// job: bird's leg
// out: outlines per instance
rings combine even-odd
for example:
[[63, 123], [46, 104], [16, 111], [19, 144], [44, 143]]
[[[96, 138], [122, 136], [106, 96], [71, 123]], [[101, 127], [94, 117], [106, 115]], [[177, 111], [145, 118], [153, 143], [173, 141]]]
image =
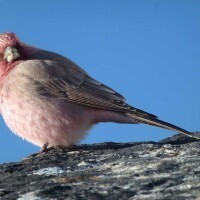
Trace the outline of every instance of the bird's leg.
[[65, 147], [57, 146], [52, 146], [48, 147], [49, 145], [49, 144], [47, 141], [42, 147], [39, 153], [43, 153], [53, 150], [63, 150], [64, 148]]
[[42, 147], [40, 151], [40, 153], [47, 152], [48, 150], [49, 143], [47, 141]]
[[42, 147], [40, 151], [30, 155], [24, 159], [28, 159], [36, 156], [41, 154], [42, 153], [48, 152], [49, 151], [53, 149], [55, 147], [50, 147], [48, 148], [49, 143], [47, 141]]
[[72, 145], [68, 147], [58, 146], [60, 145], [47, 147], [49, 146], [49, 143], [45, 143], [42, 147], [39, 153], [44, 153], [52, 150], [61, 151], [67, 150], [71, 151], [75, 149], [76, 149], [76, 145]]
[[68, 147], [56, 146], [52, 146], [48, 147], [49, 145], [49, 143], [45, 143], [42, 147], [40, 151], [36, 153], [32, 154], [25, 158], [23, 159], [29, 159], [39, 155], [43, 153], [46, 153], [52, 150], [64, 152], [65, 151], [72, 151], [77, 150], [77, 146], [75, 145], [74, 144]]

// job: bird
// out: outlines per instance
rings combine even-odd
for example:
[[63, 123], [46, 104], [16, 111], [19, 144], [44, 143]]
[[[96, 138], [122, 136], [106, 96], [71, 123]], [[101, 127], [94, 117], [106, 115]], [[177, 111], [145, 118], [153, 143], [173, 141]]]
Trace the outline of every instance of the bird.
[[5, 122], [12, 132], [31, 143], [40, 147], [53, 147], [57, 146], [64, 147], [69, 147], [82, 139], [93, 125], [102, 122], [110, 122], [132, 124], [142, 123], [168, 129], [192, 137], [198, 137], [179, 127], [161, 120], [155, 115], [149, 113], [128, 104], [123, 96], [111, 88], [94, 79], [83, 69], [69, 59], [61, 55], [29, 45], [23, 42], [12, 32], [0, 33], [0, 112]]

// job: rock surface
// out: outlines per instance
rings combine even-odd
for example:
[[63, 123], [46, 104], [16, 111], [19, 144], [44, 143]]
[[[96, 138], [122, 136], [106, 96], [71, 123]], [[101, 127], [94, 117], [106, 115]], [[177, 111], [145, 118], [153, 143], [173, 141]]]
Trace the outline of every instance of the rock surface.
[[157, 200], [168, 199], [172, 200], [193, 199], [200, 199], [200, 141], [177, 135], [157, 143], [153, 142], [129, 143], [108, 143], [88, 145], [79, 145], [70, 150], [63, 149], [53, 149], [46, 152], [25, 159], [19, 162], [0, 165], [0, 199], [11, 200], [15, 199], [22, 200], [48, 200], [59, 199], [63, 200], [80, 199], [95, 200], [100, 199], [125, 200], [130, 199], [135, 200]]

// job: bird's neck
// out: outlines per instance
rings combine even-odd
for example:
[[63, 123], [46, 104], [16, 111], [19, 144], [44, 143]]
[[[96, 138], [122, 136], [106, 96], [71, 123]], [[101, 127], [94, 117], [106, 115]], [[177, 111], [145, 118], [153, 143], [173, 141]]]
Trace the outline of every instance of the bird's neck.
[[3, 81], [3, 80], [13, 68], [17, 65], [23, 61], [20, 60], [18, 60], [11, 63], [7, 63], [6, 61], [1, 61], [0, 64], [0, 82]]

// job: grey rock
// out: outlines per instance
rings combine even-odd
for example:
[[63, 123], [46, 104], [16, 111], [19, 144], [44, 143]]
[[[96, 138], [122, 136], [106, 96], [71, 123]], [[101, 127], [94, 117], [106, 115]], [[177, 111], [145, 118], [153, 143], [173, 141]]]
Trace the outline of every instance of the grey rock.
[[200, 141], [179, 135], [175, 135], [160, 142], [120, 143], [107, 143], [88, 145], [79, 145], [71, 149], [52, 149], [47, 152], [33, 155], [26, 158], [20, 162], [4, 164], [0, 165], [0, 199], [11, 200], [17, 199], [20, 200], [54, 200], [59, 199], [67, 200], [80, 199], [95, 200], [100, 199], [125, 200], [129, 199], [134, 200], [169, 200], [200, 199]]

